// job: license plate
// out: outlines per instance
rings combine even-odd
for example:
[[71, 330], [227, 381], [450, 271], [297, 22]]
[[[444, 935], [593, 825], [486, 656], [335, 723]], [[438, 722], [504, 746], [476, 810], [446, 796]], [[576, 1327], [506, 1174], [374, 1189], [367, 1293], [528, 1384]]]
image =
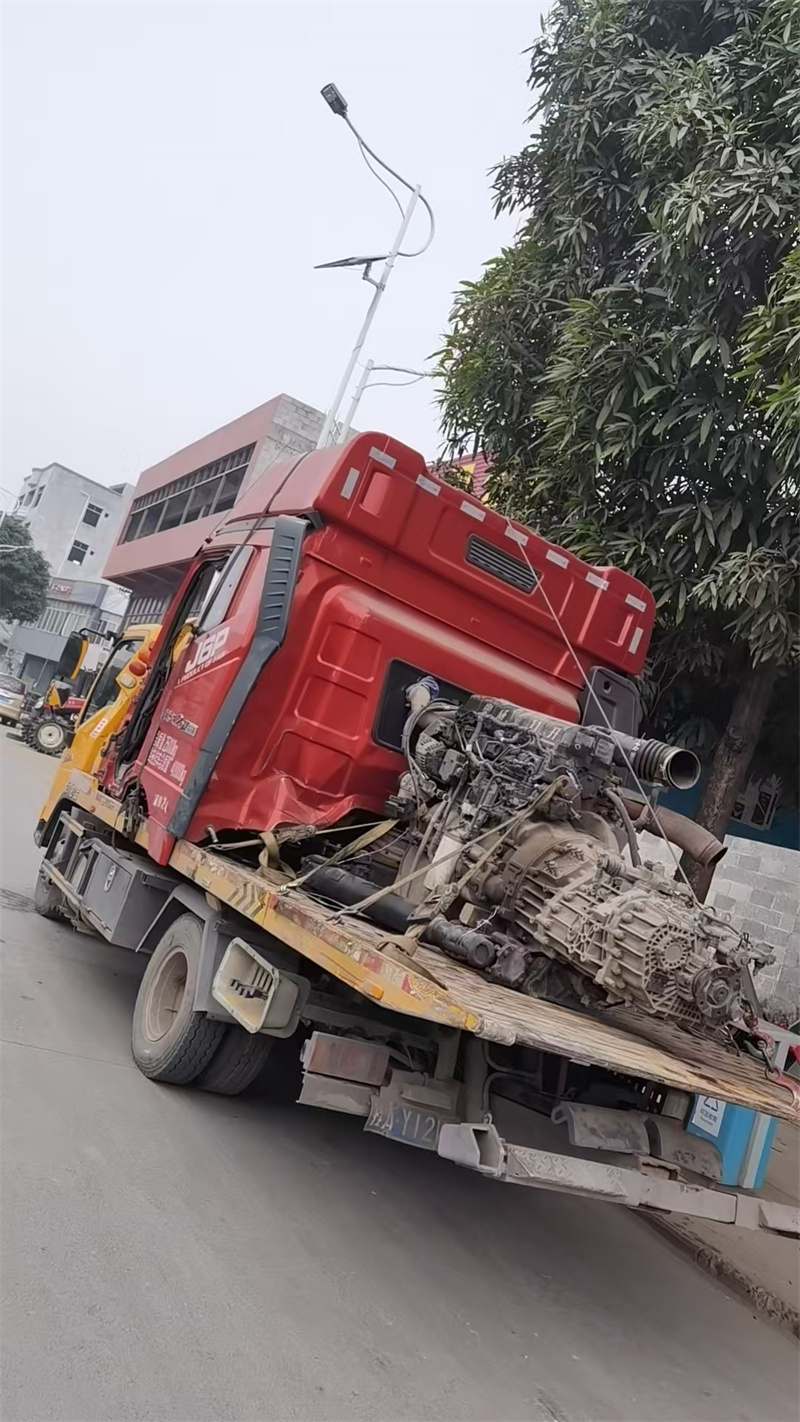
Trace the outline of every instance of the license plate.
[[387, 1111], [373, 1104], [369, 1117], [365, 1125], [365, 1130], [385, 1136], [419, 1148], [436, 1151], [442, 1122], [440, 1117], [426, 1110], [400, 1105], [391, 1106]]

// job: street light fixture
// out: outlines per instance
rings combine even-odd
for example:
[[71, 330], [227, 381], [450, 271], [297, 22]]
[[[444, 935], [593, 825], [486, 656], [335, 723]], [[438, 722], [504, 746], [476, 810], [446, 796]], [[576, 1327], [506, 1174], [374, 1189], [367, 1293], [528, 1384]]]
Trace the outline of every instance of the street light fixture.
[[[386, 256], [370, 257], [351, 257], [320, 265], [324, 267], [362, 266], [362, 279], [369, 282], [375, 290], [354, 346], [342, 376], [333, 402], [326, 416], [317, 446], [321, 448], [341, 440], [332, 439], [338, 412], [347, 390], [370, 328], [397, 257], [413, 258], [425, 252], [432, 242], [435, 231], [435, 220], [431, 206], [422, 194], [420, 185], [413, 185], [387, 164], [367, 145], [349, 118], [347, 103], [334, 83], [323, 86], [322, 95], [334, 114], [343, 118], [357, 140], [362, 157], [372, 173], [390, 193], [401, 214], [401, 222], [390, 251]], [[402, 244], [418, 201], [422, 202], [428, 213], [430, 228], [426, 242], [416, 251], [402, 251]], [[393, 188], [374, 168], [370, 158], [408, 190], [410, 194], [405, 209]], [[371, 273], [372, 265], [382, 261], [384, 265], [378, 278], [374, 278]], [[348, 430], [352, 421], [349, 416], [342, 429]], [[364, 386], [360, 385], [355, 403], [356, 407]]]
[[321, 91], [322, 96], [332, 110], [337, 116], [346, 117], [348, 106], [343, 96], [334, 83], [324, 85]]

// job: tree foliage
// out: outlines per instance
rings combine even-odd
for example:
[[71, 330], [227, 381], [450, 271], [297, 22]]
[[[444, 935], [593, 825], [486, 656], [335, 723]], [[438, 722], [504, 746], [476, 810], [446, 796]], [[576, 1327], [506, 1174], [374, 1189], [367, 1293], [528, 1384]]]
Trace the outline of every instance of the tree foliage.
[[[777, 272], [765, 303], [746, 318], [742, 326], [744, 367], [743, 376], [749, 383], [749, 401], [763, 412], [775, 457], [783, 468], [790, 469], [800, 464], [800, 244], [786, 256]], [[800, 242], [800, 228], [796, 236]]]
[[3, 519], [0, 528], [0, 616], [9, 620], [29, 623], [36, 622], [45, 609], [50, 580], [50, 568], [44, 557], [33, 546], [28, 528], [23, 520], [9, 516]]
[[436, 460], [431, 466], [431, 471], [439, 478], [453, 487], [463, 492], [473, 492], [473, 477], [472, 472], [459, 463], [449, 459]]
[[740, 680], [760, 665], [784, 667], [797, 658], [799, 373], [800, 256], [796, 237], [800, 203], [800, 6], [796, 0], [557, 0], [531, 53], [532, 139], [521, 153], [501, 163], [494, 176], [496, 207], [522, 219], [515, 242], [488, 265], [481, 279], [459, 288], [440, 360], [443, 420], [449, 446], [456, 451], [479, 438], [494, 464], [493, 501], [593, 562], [624, 566], [653, 588], [659, 609], [661, 646], [680, 675]]

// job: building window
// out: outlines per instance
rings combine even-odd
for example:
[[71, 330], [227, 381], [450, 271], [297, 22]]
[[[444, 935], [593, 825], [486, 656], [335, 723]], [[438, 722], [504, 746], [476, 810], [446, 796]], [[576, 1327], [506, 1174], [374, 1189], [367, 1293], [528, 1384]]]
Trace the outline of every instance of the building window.
[[67, 561], [71, 563], [82, 564], [89, 549], [88, 545], [78, 540], [74, 540], [68, 556]]
[[68, 614], [66, 610], [53, 607], [48, 607], [39, 619], [38, 626], [41, 630], [53, 633], [61, 633]]
[[233, 507], [244, 477], [245, 469], [240, 468], [231, 471], [224, 476], [221, 489], [214, 508], [215, 513], [223, 512]]
[[93, 527], [97, 525], [101, 516], [103, 511], [101, 507], [91, 503], [88, 503], [82, 519], [83, 523]]
[[174, 480], [158, 489], [134, 499], [128, 520], [120, 542], [125, 543], [182, 525], [232, 508], [243, 482], [255, 445], [251, 444]]
[[143, 519], [141, 524], [139, 536], [147, 536], [152, 533], [156, 533], [162, 510], [162, 506], [157, 504], [151, 506], [144, 511]]
[[131, 596], [125, 618], [126, 624], [157, 622], [161, 620], [170, 600], [169, 595], [155, 596], [142, 596]]
[[207, 480], [193, 488], [189, 497], [185, 522], [189, 522], [206, 517], [213, 512], [216, 498], [222, 481], [218, 478], [211, 480]]
[[66, 636], [71, 632], [78, 630], [89, 622], [97, 609], [89, 605], [59, 602], [55, 600], [49, 603], [36, 625], [42, 630], [59, 635]]
[[121, 541], [124, 542], [134, 541], [141, 536], [140, 530], [144, 515], [144, 511], [140, 510], [131, 516], [128, 523]]
[[33, 498], [33, 508], [37, 507], [41, 500], [44, 490], [44, 486], [41, 486], [36, 489], [34, 500]]
[[168, 499], [165, 503], [159, 525], [159, 531], [164, 531], [180, 525], [186, 511], [190, 495], [188, 491], [183, 492]]

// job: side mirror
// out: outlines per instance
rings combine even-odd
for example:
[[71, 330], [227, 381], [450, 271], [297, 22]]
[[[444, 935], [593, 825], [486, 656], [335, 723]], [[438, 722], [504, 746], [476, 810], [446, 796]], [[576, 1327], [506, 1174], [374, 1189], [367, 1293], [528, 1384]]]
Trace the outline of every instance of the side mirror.
[[69, 635], [54, 672], [54, 679], [73, 680], [80, 669], [88, 648], [88, 638], [80, 632], [74, 632]]

